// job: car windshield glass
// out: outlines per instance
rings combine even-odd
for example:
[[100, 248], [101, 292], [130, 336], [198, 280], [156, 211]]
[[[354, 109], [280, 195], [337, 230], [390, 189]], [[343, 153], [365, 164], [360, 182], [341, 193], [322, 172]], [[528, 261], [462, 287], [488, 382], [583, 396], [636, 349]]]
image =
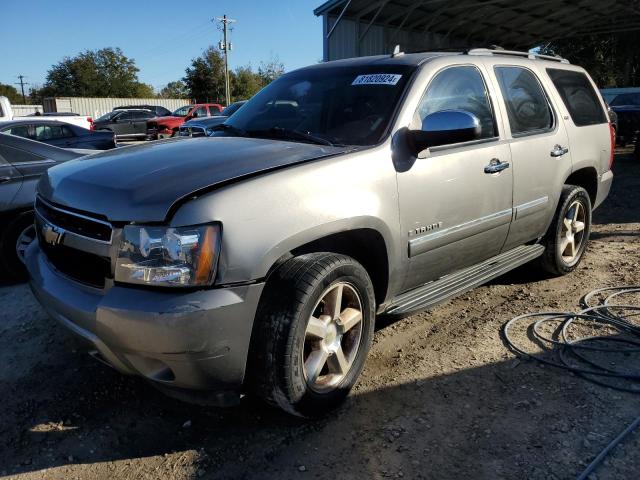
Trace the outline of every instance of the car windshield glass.
[[404, 65], [390, 66], [361, 65], [357, 66], [336, 66], [305, 69], [282, 76], [261, 91], [225, 122], [230, 128], [221, 128], [218, 135], [233, 134], [241, 131], [250, 136], [316, 143], [327, 143], [350, 145], [372, 145], [380, 142], [387, 130], [397, 104], [416, 67]]
[[620, 94], [615, 97], [610, 104], [612, 106], [622, 106], [627, 105], [640, 106], [640, 93], [629, 93], [627, 94]]
[[185, 117], [189, 112], [192, 107], [193, 106], [187, 105], [182, 107], [181, 107], [176, 110], [172, 113], [172, 116]]
[[96, 121], [100, 122], [101, 121], [107, 121], [111, 119], [118, 114], [122, 112], [120, 111], [113, 111], [105, 114], [98, 118]]

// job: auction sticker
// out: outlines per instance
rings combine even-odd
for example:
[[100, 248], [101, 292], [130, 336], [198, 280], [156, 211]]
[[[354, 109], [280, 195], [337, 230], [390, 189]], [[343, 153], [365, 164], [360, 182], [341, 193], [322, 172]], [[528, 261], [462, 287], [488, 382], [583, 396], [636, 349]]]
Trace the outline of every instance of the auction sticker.
[[358, 75], [352, 83], [352, 85], [396, 85], [401, 78], [402, 78], [402, 74], [367, 74], [365, 75]]

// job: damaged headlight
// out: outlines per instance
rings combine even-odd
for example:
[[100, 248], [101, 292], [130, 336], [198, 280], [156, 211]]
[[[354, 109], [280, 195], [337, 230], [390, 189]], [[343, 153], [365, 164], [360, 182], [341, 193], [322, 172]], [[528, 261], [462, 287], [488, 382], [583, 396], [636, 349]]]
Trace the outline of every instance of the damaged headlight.
[[125, 226], [116, 265], [115, 281], [138, 284], [165, 286], [201, 286], [210, 285], [215, 277], [220, 247], [220, 226], [216, 224], [188, 227]]

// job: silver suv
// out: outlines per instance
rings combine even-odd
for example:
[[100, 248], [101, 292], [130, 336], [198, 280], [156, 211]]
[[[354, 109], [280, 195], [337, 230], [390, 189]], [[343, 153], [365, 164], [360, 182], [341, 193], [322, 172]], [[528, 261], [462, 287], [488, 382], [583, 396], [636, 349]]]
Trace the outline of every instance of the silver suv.
[[92, 354], [124, 373], [140, 375], [167, 393], [218, 404], [229, 404], [248, 391], [294, 414], [312, 417], [334, 407], [348, 394], [361, 372], [372, 341], [376, 315], [403, 316], [434, 305], [530, 261], [557, 276], [574, 270], [584, 254], [590, 231], [592, 209], [601, 204], [611, 188], [612, 138], [604, 105], [586, 71], [561, 59], [525, 53], [485, 50], [456, 53], [397, 54], [324, 63], [288, 73], [261, 91], [209, 138], [177, 139], [114, 150], [52, 168], [40, 179], [35, 207], [38, 240], [25, 252], [33, 292], [52, 316], [85, 340]]

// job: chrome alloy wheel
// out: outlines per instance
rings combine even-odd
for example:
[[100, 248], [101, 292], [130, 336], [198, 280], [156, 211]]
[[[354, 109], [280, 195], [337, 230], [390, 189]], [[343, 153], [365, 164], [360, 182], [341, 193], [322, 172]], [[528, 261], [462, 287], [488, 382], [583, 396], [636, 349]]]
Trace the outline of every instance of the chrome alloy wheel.
[[329, 391], [336, 387], [344, 378], [351, 368], [360, 346], [362, 335], [362, 302], [354, 287], [344, 281], [332, 285], [324, 292], [315, 307], [306, 327], [302, 357], [304, 375], [309, 388], [320, 393]]
[[20, 261], [24, 263], [24, 258], [26, 250], [35, 238], [36, 234], [34, 225], [30, 225], [22, 231], [18, 237], [16, 244], [16, 250], [17, 256]]
[[586, 211], [584, 205], [579, 201], [574, 201], [569, 208], [563, 221], [560, 244], [560, 253], [564, 262], [570, 264], [576, 260], [580, 251], [584, 237], [584, 232], [586, 225]]

